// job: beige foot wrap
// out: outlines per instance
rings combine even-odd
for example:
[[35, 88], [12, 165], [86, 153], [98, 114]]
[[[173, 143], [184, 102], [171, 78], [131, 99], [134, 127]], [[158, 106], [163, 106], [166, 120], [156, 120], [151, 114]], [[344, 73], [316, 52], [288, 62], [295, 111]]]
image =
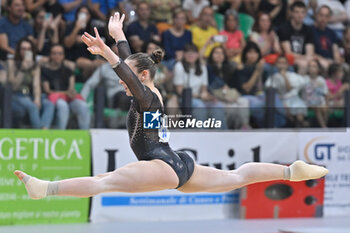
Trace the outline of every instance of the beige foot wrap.
[[25, 178], [24, 176], [23, 183], [24, 183], [27, 190], [29, 196], [33, 199], [39, 199], [43, 198], [47, 196], [47, 193], [49, 181], [46, 181], [40, 180], [34, 177], [26, 176]]
[[328, 173], [328, 169], [325, 168], [321, 166], [315, 165], [311, 165], [304, 162], [305, 161], [298, 160], [293, 163], [293, 164], [289, 166], [290, 174], [290, 181], [300, 181], [320, 178], [324, 176]]

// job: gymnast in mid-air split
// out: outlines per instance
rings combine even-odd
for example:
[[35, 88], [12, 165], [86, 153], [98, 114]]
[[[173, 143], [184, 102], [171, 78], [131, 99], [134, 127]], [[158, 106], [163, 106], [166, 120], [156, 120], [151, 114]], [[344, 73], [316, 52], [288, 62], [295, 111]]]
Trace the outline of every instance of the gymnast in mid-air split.
[[109, 33], [116, 41], [118, 49], [118, 57], [103, 41], [94, 27], [95, 37], [85, 32], [82, 39], [92, 54], [103, 56], [110, 64], [120, 78], [120, 82], [125, 89], [127, 95], [134, 97], [128, 113], [127, 124], [131, 148], [139, 161], [127, 165], [110, 172], [91, 177], [80, 177], [51, 182], [35, 178], [17, 169], [14, 173], [24, 184], [29, 196], [33, 199], [40, 199], [50, 195], [84, 197], [89, 197], [106, 192], [146, 192], [170, 189], [176, 189], [183, 193], [202, 192], [226, 192], [252, 183], [276, 180], [300, 181], [319, 178], [325, 176], [329, 171], [325, 168], [320, 166], [308, 164], [302, 161], [296, 161], [290, 166], [268, 163], [247, 163], [234, 170], [229, 171], [212, 168], [195, 164], [192, 158], [184, 152], [172, 150], [168, 143], [160, 141], [157, 129], [143, 129], [143, 111], [158, 111], [163, 113], [163, 101], [160, 93], [155, 86], [153, 80], [157, 69], [157, 65], [163, 58], [163, 50], [156, 50], [150, 55], [143, 53], [131, 54], [129, 46], [122, 29], [123, 25], [124, 15], [120, 17], [119, 13], [115, 13], [110, 19], [108, 25]]

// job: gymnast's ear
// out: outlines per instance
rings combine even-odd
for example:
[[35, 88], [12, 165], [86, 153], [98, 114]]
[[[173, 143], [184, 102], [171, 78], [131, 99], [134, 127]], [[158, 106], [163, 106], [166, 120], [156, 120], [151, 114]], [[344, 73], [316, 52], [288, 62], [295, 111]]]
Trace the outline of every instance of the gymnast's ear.
[[146, 79], [147, 81], [147, 77], [148, 79], [150, 74], [148, 70], [145, 70], [141, 72], [141, 80], [143, 83]]

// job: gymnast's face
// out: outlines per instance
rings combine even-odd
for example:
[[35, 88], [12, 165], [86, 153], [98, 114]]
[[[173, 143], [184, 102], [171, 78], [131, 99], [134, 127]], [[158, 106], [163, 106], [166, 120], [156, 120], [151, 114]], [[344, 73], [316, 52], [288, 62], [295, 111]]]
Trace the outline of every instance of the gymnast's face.
[[[149, 80], [149, 71], [147, 70], [145, 70], [140, 73], [137, 72], [137, 68], [135, 66], [135, 61], [126, 59], [125, 62], [130, 68], [133, 72], [138, 78], [141, 82], [142, 83], [146, 85], [147, 80]], [[132, 96], [132, 94], [129, 88], [126, 84], [125, 82], [120, 79], [119, 82], [124, 88], [127, 96]]]

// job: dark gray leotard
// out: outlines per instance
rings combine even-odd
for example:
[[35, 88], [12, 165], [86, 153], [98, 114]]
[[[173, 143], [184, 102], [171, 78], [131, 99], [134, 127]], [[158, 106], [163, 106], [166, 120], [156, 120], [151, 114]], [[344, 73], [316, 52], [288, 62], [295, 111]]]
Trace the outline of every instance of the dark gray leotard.
[[[146, 86], [141, 83], [137, 77], [128, 66], [123, 61], [114, 69], [120, 79], [124, 81], [130, 90], [133, 96], [132, 102], [128, 113], [127, 124], [130, 145], [138, 160], [148, 160], [159, 159], [170, 165], [176, 173], [179, 179], [179, 183], [177, 188], [181, 186], [188, 181], [192, 174], [194, 169], [194, 162], [188, 154], [182, 151], [173, 151], [167, 143], [160, 142], [157, 129], [143, 129], [143, 111], [150, 111], [154, 112], [158, 110], [163, 114], [163, 107], [157, 95]], [[120, 41], [118, 44], [119, 55], [121, 59], [126, 59], [131, 53], [127, 41]]]

